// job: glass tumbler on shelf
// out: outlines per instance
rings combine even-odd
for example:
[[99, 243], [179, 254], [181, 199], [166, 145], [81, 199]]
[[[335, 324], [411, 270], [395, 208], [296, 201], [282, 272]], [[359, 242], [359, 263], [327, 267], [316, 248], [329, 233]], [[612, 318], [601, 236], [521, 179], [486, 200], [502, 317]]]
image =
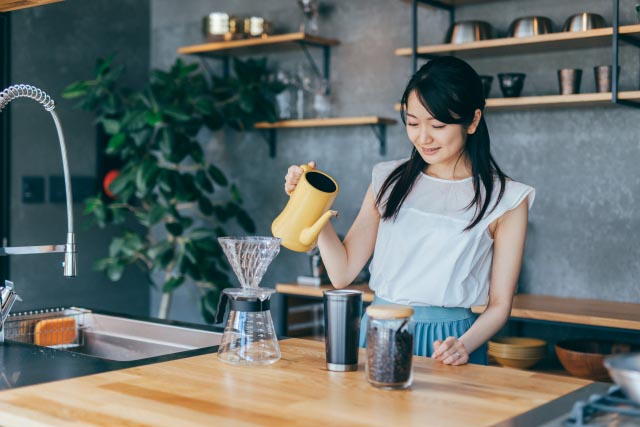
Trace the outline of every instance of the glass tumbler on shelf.
[[296, 119], [306, 119], [315, 116], [315, 112], [313, 109], [314, 95], [319, 85], [317, 76], [311, 67], [303, 63], [299, 63], [297, 68], [296, 77], [296, 88], [297, 92], [296, 97]]
[[331, 103], [329, 91], [329, 84], [326, 79], [322, 79], [318, 89], [315, 91], [313, 101], [313, 109], [316, 117], [321, 118], [326, 118], [330, 117], [331, 111]]
[[318, 33], [319, 0], [296, 0], [303, 13], [303, 21], [300, 25], [300, 32], [315, 35], [319, 34]]
[[293, 76], [288, 72], [284, 70], [277, 71], [275, 79], [285, 87], [280, 93], [276, 95], [276, 103], [278, 118], [282, 120], [286, 120], [294, 118], [295, 99], [297, 90]]
[[367, 308], [366, 313], [368, 318], [366, 328], [366, 374], [368, 382], [373, 386], [384, 389], [403, 389], [409, 387], [413, 381], [412, 368], [413, 342], [414, 342], [412, 316], [414, 311], [411, 307], [396, 305], [372, 305]]

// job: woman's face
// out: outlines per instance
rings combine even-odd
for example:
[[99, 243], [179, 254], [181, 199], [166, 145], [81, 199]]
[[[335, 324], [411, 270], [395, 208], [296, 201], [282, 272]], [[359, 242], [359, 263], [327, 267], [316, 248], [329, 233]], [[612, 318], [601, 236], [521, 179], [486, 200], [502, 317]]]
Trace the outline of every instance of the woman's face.
[[407, 119], [406, 128], [408, 137], [425, 162], [430, 165], [440, 164], [443, 166], [456, 164], [464, 150], [467, 134], [475, 132], [477, 125], [476, 120], [467, 128], [459, 124], [446, 124], [435, 119], [421, 104], [415, 90], [408, 96], [407, 111]]

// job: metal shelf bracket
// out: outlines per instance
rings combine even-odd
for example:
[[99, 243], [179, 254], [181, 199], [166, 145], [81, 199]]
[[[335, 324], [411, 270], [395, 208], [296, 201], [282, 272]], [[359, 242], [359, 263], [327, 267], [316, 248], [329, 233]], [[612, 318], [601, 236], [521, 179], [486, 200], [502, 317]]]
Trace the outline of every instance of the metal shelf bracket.
[[380, 155], [382, 156], [386, 155], [386, 124], [371, 124], [371, 128], [374, 134], [378, 140], [380, 145]]
[[429, 59], [437, 57], [437, 55], [421, 55], [417, 53], [418, 45], [418, 27], [417, 8], [418, 2], [432, 7], [448, 11], [450, 20], [450, 27], [453, 27], [455, 20], [455, 7], [438, 0], [412, 0], [412, 58], [413, 74], [417, 71], [418, 67], [417, 64], [418, 58]]
[[309, 51], [307, 47], [307, 43], [303, 42], [298, 42], [307, 59], [314, 73], [318, 78], [323, 79], [328, 83], [330, 80], [330, 46], [320, 46], [323, 51], [323, 63], [322, 74], [315, 60]]
[[269, 147], [269, 157], [274, 159], [276, 155], [277, 141], [277, 129], [267, 129], [265, 130], [260, 130], [260, 133], [265, 141], [266, 141]]

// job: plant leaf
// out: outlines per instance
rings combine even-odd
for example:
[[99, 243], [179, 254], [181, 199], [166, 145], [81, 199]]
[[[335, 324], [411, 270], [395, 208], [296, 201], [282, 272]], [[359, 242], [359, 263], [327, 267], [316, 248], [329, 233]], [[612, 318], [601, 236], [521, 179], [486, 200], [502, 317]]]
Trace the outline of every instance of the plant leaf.
[[213, 213], [213, 206], [210, 200], [206, 197], [201, 197], [198, 201], [198, 206], [200, 210], [203, 214], [207, 216], [211, 216]]
[[169, 293], [173, 291], [179, 287], [183, 284], [185, 280], [184, 276], [172, 276], [164, 283], [163, 288], [163, 292], [165, 293]]
[[168, 232], [172, 234], [174, 236], [178, 236], [182, 234], [183, 230], [183, 229], [182, 225], [178, 222], [170, 222], [172, 223], [167, 223], [165, 226]]
[[206, 173], [202, 170], [198, 170], [196, 173], [195, 177], [195, 181], [198, 186], [204, 191], [210, 193], [214, 192], [214, 188], [209, 178]]
[[209, 166], [208, 171], [209, 175], [213, 181], [217, 184], [221, 186], [225, 186], [229, 185], [227, 179], [222, 171], [214, 165], [213, 164]]
[[113, 154], [117, 153], [120, 148], [125, 143], [126, 139], [126, 134], [121, 132], [112, 136], [109, 141], [106, 150], [105, 150], [107, 154]]

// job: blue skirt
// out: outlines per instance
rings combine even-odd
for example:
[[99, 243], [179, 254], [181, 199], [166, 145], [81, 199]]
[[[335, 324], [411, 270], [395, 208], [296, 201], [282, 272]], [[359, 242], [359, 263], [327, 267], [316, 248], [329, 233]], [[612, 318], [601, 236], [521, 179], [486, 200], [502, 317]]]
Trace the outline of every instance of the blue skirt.
[[[469, 329], [476, 319], [476, 317], [469, 308], [422, 306], [411, 306], [414, 310], [413, 320], [414, 324], [414, 355], [430, 357], [434, 351], [433, 342], [437, 340], [443, 341], [448, 337], [460, 337]], [[487, 347], [485, 343], [469, 356], [469, 363], [488, 365]], [[360, 347], [366, 347], [366, 335], [367, 315], [365, 314], [362, 319], [360, 333]], [[386, 304], [393, 304], [376, 296], [371, 305]]]

